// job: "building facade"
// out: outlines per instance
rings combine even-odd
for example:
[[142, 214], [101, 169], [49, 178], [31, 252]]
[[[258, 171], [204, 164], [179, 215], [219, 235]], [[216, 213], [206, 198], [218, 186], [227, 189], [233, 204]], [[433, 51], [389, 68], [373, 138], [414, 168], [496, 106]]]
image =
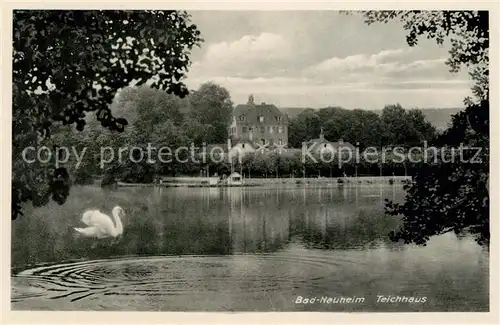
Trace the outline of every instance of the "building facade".
[[259, 146], [266, 146], [270, 148], [277, 146], [286, 146], [288, 143], [288, 116], [284, 114], [274, 105], [263, 103], [255, 105], [253, 96], [251, 94], [247, 104], [237, 105], [233, 111], [232, 122], [229, 128], [229, 139], [235, 144], [242, 142], [249, 142]]

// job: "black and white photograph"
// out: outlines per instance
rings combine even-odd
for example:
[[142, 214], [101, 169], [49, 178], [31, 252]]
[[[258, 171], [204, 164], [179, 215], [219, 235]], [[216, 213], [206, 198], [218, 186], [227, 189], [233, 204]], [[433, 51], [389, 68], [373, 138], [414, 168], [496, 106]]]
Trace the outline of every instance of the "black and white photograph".
[[164, 9], [14, 9], [11, 14], [12, 74], [12, 93], [10, 193], [10, 310], [17, 311], [209, 312], [326, 312], [331, 313], [490, 312], [490, 283], [490, 23], [495, 17], [490, 10], [289, 10], [274, 10], [168, 9], [167, 2]]

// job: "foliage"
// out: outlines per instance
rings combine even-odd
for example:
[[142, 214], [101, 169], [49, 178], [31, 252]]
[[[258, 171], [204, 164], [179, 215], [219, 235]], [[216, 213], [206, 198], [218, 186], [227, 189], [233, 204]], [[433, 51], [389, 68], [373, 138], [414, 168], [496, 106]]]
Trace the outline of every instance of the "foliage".
[[436, 133], [435, 129], [425, 118], [422, 112], [415, 109], [406, 111], [398, 104], [396, 105], [388, 105], [384, 107], [381, 115], [382, 127], [383, 125], [382, 145], [402, 145], [409, 147], [421, 146], [424, 141], [431, 141]]
[[420, 146], [426, 141], [431, 141], [436, 133], [435, 129], [425, 118], [422, 112], [416, 109], [408, 110], [403, 109], [400, 104], [386, 106], [380, 115], [371, 111], [359, 109], [349, 110], [338, 107], [328, 107], [317, 110], [308, 109], [289, 121], [289, 147], [300, 148], [303, 141], [319, 138], [321, 128], [323, 128], [325, 138], [330, 141], [337, 141], [341, 139], [363, 148], [370, 146], [380, 147], [389, 145]]
[[[83, 181], [86, 176], [91, 175], [96, 176], [104, 173], [107, 180], [112, 172], [115, 181], [119, 180], [132, 183], [149, 183], [159, 174], [199, 174], [201, 168], [206, 167], [201, 164], [189, 159], [185, 163], [175, 160], [175, 149], [183, 147], [189, 148], [192, 144], [199, 148], [205, 143], [209, 143], [213, 138], [211, 131], [214, 127], [213, 124], [204, 124], [194, 117], [192, 102], [197, 100], [192, 100], [193, 93], [182, 99], [172, 94], [143, 85], [139, 87], [128, 87], [120, 91], [114, 100], [111, 106], [112, 113], [126, 116], [130, 124], [124, 132], [118, 134], [110, 131], [103, 131], [101, 126], [92, 120], [82, 132], [64, 130], [55, 132], [52, 138], [52, 142], [59, 146], [86, 148], [86, 154], [81, 166], [78, 170], [74, 168], [76, 161], [70, 161], [67, 165], [73, 178], [79, 182]], [[206, 98], [212, 98], [211, 102], [212, 106], [222, 107], [231, 103], [227, 90], [217, 85], [210, 83], [208, 88], [204, 83], [195, 93]], [[109, 148], [113, 150], [114, 159], [103, 166], [103, 171], [100, 165], [101, 148]], [[227, 129], [229, 121], [222, 125], [221, 120], [233, 107], [225, 107], [222, 118], [217, 119], [217, 113], [212, 113], [212, 121], [207, 119], [202, 121], [211, 123], [215, 120], [223, 127]], [[180, 159], [190, 158], [188, 152], [182, 151], [178, 154]], [[160, 148], [169, 147], [172, 151], [169, 157], [167, 151], [160, 152]], [[143, 153], [142, 160], [139, 148]], [[107, 151], [103, 158], [107, 159]]]
[[[86, 154], [79, 169], [75, 168], [76, 161], [69, 161], [66, 165], [75, 183], [90, 181], [87, 177], [100, 175], [104, 176], [102, 185], [106, 187], [113, 186], [118, 181], [137, 183], [149, 183], [159, 174], [200, 176], [200, 170], [209, 170], [211, 175], [216, 172], [221, 175], [230, 171], [231, 166], [225, 158], [218, 162], [209, 161], [206, 165], [201, 159], [200, 154], [195, 155], [199, 162], [189, 159], [185, 162], [176, 162], [173, 151], [170, 157], [162, 156], [163, 162], [159, 156], [159, 148], [168, 147], [174, 150], [181, 147], [188, 147], [193, 143], [200, 149], [205, 142], [209, 144], [211, 124], [202, 124], [198, 119], [194, 119], [191, 104], [191, 94], [184, 99], [144, 86], [126, 88], [119, 92], [111, 106], [112, 112], [122, 114], [131, 122], [125, 131], [118, 134], [105, 130], [94, 120], [90, 121], [84, 131], [80, 132], [67, 126], [54, 133], [50, 142], [56, 146], [76, 147], [80, 151], [86, 147]], [[236, 158], [233, 162], [234, 170], [239, 171], [250, 177], [314, 177], [320, 176], [339, 177], [345, 173], [352, 177], [356, 171], [360, 175], [379, 175], [380, 171], [377, 165], [361, 160], [359, 164], [354, 161], [344, 162], [340, 168], [337, 156], [328, 163], [315, 163], [309, 160], [303, 165], [301, 152], [291, 150], [282, 152], [250, 153], [243, 155], [241, 167]], [[383, 171], [384, 175], [404, 175], [405, 171], [410, 175], [413, 171], [414, 166], [407, 166], [406, 170], [401, 164], [388, 164]], [[116, 159], [100, 168], [101, 148], [113, 148]], [[213, 85], [209, 87], [199, 86], [206, 91], [205, 96], [217, 98], [209, 93], [224, 93], [225, 89]], [[137, 161], [130, 161], [131, 147], [141, 148], [144, 153], [143, 159], [139, 161], [139, 152], [134, 150], [131, 157]], [[223, 95], [219, 103], [212, 100], [212, 104], [222, 106], [226, 100]], [[147, 160], [148, 144], [151, 148], [151, 161]], [[119, 155], [120, 147], [125, 149], [120, 160]], [[365, 114], [361, 111], [359, 115], [369, 117], [373, 113]], [[187, 158], [187, 152], [182, 152], [180, 158]], [[319, 155], [316, 159], [320, 161]]]
[[[431, 236], [453, 231], [458, 234], [465, 230], [475, 235], [479, 243], [489, 243], [489, 204], [488, 193], [486, 184], [487, 178], [481, 176], [488, 173], [488, 164], [468, 163], [459, 162], [430, 164], [416, 170], [416, 174], [411, 182], [404, 186], [407, 192], [405, 204], [400, 204], [388, 202], [386, 208], [390, 215], [403, 215], [404, 227], [396, 233], [391, 233], [391, 238], [395, 240], [401, 239], [408, 243], [424, 244]], [[485, 152], [481, 154], [481, 159], [485, 160], [489, 159], [489, 155]]]
[[306, 109], [300, 114], [296, 117], [290, 120], [288, 128], [289, 139], [288, 146], [295, 148], [301, 148], [302, 142], [318, 137], [321, 126], [321, 122], [320, 118], [317, 113], [315, 109]]
[[[458, 234], [463, 231], [467, 231], [475, 235], [479, 244], [488, 244], [490, 236], [489, 229], [489, 195], [488, 191], [489, 167], [489, 71], [488, 62], [489, 38], [488, 11], [369, 11], [364, 13], [367, 23], [384, 22], [397, 19], [403, 22], [403, 28], [408, 31], [407, 41], [410, 46], [417, 44], [418, 38], [423, 35], [436, 40], [438, 44], [443, 44], [447, 39], [451, 45], [447, 62], [453, 73], [464, 67], [469, 68], [471, 77], [475, 82], [473, 89], [474, 99], [466, 98], [464, 110], [454, 116], [452, 126], [436, 139], [433, 144], [446, 146], [450, 150], [462, 146], [475, 147], [475, 150], [463, 150], [464, 161], [429, 163], [419, 167], [413, 180], [406, 185], [407, 196], [403, 204], [386, 203], [387, 213], [394, 215], [402, 215], [404, 223], [400, 230], [390, 235], [393, 240], [403, 240], [407, 243], [425, 244], [431, 236], [453, 231]], [[478, 156], [479, 162], [471, 162], [478, 148], [481, 152]]]
[[205, 133], [206, 135], [204, 140], [208, 143], [221, 143], [225, 142], [227, 138], [228, 128], [233, 107], [229, 92], [224, 88], [210, 82], [201, 85], [198, 90], [194, 91], [189, 97], [191, 113], [191, 118], [200, 124], [208, 127], [210, 131]]
[[[140, 85], [157, 76], [151, 86], [182, 97], [187, 95], [188, 91], [182, 80], [190, 64], [190, 50], [202, 41], [196, 26], [190, 22], [190, 16], [183, 11], [65, 10], [15, 10], [13, 20], [13, 109], [14, 121], [20, 116], [23, 120], [13, 125], [12, 220], [21, 214], [22, 203], [30, 200], [34, 201], [43, 192], [43, 197], [52, 196], [56, 201], [63, 203], [67, 194], [54, 187], [55, 169], [50, 166], [28, 165], [21, 161], [22, 150], [28, 145], [38, 145], [40, 139], [48, 138], [55, 124], [76, 125], [77, 130], [82, 131], [86, 123], [86, 112], [95, 112], [102, 126], [114, 131], [123, 131], [127, 123], [126, 119], [112, 116], [109, 107], [117, 90], [129, 85], [133, 81]], [[63, 188], [70, 190], [67, 183]]]
[[113, 169], [111, 168], [104, 173], [103, 178], [101, 182], [101, 187], [106, 188], [112, 188], [116, 186], [117, 185], [117, 181], [115, 177], [115, 173]]

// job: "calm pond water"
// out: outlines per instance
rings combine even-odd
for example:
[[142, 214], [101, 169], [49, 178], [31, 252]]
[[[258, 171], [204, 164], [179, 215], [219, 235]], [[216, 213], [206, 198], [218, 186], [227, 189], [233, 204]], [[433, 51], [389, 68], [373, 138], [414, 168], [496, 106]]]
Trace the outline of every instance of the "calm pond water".
[[[300, 186], [291, 187], [217, 188], [121, 188], [117, 191], [105, 191], [96, 187], [74, 187], [67, 203], [61, 206], [53, 203], [38, 209], [27, 208], [26, 216], [12, 222], [12, 276], [11, 305], [13, 310], [110, 310], [135, 311], [489, 311], [489, 254], [470, 238], [447, 235], [433, 238], [426, 248], [392, 243], [387, 238], [388, 232], [398, 227], [400, 220], [383, 214], [383, 199], [402, 200], [404, 193], [399, 186], [379, 185], [348, 187], [333, 186], [317, 188]], [[126, 212], [123, 222], [126, 230], [118, 242], [82, 238], [73, 230], [86, 208], [98, 208], [109, 214], [114, 205], [121, 205]], [[388, 296], [399, 297], [390, 302], [384, 301]], [[302, 303], [315, 297], [314, 303]]]

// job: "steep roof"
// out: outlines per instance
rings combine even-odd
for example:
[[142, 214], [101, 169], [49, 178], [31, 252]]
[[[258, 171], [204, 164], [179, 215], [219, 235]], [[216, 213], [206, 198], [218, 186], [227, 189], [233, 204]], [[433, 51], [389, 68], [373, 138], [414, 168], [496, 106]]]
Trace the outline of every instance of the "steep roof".
[[[251, 103], [246, 104], [241, 104], [236, 106], [233, 111], [233, 116], [236, 117], [237, 122], [243, 122], [255, 124], [257, 123], [268, 124], [288, 124], [288, 116], [280, 111], [275, 105], [262, 103], [263, 104], [258, 105]], [[246, 121], [239, 121], [239, 116], [246, 116]], [[259, 116], [264, 116], [264, 122], [259, 122], [258, 119]], [[276, 121], [275, 117], [281, 117], [281, 121]]]
[[306, 142], [305, 142], [311, 152], [312, 151], [320, 150], [322, 145], [327, 144], [331, 145], [335, 150], [344, 149], [349, 149], [354, 152], [355, 148], [351, 143], [347, 142], [339, 142], [341, 141], [335, 142], [331, 142], [327, 140], [324, 138], [320, 137], [320, 138], [310, 140]]

